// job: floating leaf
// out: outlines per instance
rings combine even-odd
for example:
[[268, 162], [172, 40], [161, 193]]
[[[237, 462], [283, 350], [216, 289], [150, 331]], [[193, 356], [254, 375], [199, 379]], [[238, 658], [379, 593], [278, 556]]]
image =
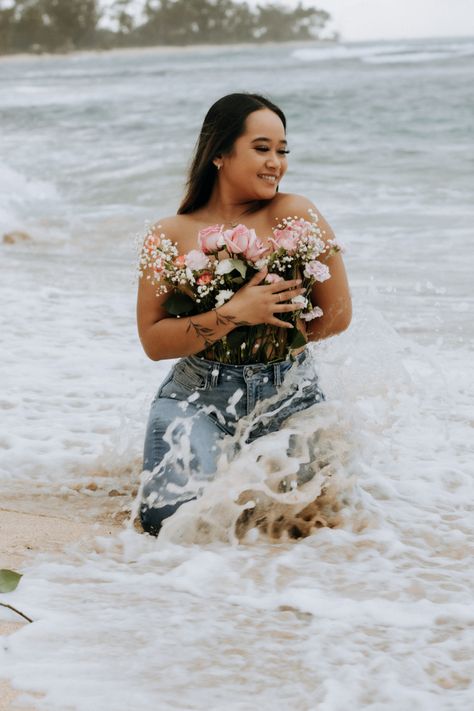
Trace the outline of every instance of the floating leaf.
[[0, 592], [7, 593], [15, 590], [18, 585], [22, 575], [14, 571], [6, 569], [0, 569]]
[[164, 302], [164, 307], [168, 313], [174, 316], [189, 314], [193, 312], [195, 308], [195, 302], [188, 296], [179, 292], [175, 292]]

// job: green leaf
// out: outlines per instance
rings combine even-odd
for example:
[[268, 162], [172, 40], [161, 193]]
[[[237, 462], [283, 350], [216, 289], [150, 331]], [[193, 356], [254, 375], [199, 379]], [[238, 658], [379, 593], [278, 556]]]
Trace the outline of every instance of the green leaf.
[[241, 260], [237, 259], [231, 259], [230, 261], [234, 270], [238, 271], [242, 277], [243, 278], [245, 278], [247, 267], [245, 263]]
[[22, 575], [14, 571], [6, 569], [0, 569], [0, 592], [7, 593], [15, 590], [22, 576]]
[[179, 292], [174, 292], [164, 303], [164, 307], [168, 313], [175, 316], [179, 315], [188, 314], [194, 311], [195, 307], [195, 302], [188, 296]]
[[297, 328], [293, 328], [289, 333], [288, 338], [290, 345], [290, 349], [295, 349], [300, 347], [306, 344], [307, 340], [303, 333]]

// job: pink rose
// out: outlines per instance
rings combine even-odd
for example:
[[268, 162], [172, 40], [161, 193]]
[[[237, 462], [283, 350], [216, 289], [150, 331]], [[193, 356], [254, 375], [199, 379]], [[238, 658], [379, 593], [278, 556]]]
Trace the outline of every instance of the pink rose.
[[192, 250], [185, 255], [184, 254], [185, 259], [184, 259], [186, 266], [190, 269], [194, 271], [198, 271], [204, 269], [208, 266], [209, 261], [207, 256], [203, 252], [199, 250]]
[[265, 279], [265, 283], [269, 284], [272, 283], [276, 283], [282, 281], [283, 281], [283, 277], [277, 274], [271, 273], [267, 275]]
[[201, 250], [206, 254], [211, 254], [216, 252], [224, 246], [222, 231], [223, 225], [215, 224], [200, 230], [198, 234], [198, 243]]
[[293, 254], [297, 251], [299, 240], [298, 235], [292, 232], [290, 228], [286, 228], [282, 230], [275, 229], [273, 232], [274, 237], [269, 239], [274, 246], [275, 251], [282, 248], [289, 254]]
[[237, 227], [227, 230], [223, 233], [223, 238], [229, 254], [241, 254], [248, 248], [250, 236], [249, 235], [249, 230], [244, 224], [239, 224]]
[[261, 241], [256, 235], [254, 229], [250, 230], [251, 238], [248, 245], [247, 249], [243, 252], [243, 256], [249, 261], [254, 263], [258, 261], [262, 256], [269, 248], [264, 245]]
[[324, 264], [317, 260], [314, 260], [306, 264], [304, 271], [304, 276], [313, 279], [317, 281], [322, 282], [330, 278], [330, 274], [328, 266]]
[[254, 229], [248, 229], [244, 224], [240, 224], [231, 230], [226, 230], [223, 234], [223, 238], [228, 251], [230, 255], [240, 254], [246, 259], [253, 262], [257, 261], [267, 249], [259, 239], [256, 234]]

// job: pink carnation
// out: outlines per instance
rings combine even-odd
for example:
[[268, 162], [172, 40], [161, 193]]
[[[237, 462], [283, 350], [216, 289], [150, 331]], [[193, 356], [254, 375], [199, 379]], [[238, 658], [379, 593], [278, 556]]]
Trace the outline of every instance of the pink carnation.
[[197, 279], [197, 284], [200, 285], [204, 285], [208, 284], [212, 281], [213, 277], [212, 273], [210, 272], [203, 272]]
[[223, 225], [215, 224], [200, 230], [198, 234], [198, 243], [201, 250], [206, 254], [211, 254], [216, 252], [224, 246], [222, 231]]
[[315, 318], [320, 317], [324, 314], [321, 308], [317, 306], [315, 306], [312, 310], [308, 312], [304, 312], [300, 314], [300, 318], [306, 321], [309, 321], [314, 319]]
[[314, 260], [306, 264], [304, 271], [304, 276], [314, 279], [316, 281], [322, 282], [330, 278], [330, 274], [329, 269], [327, 265], [323, 264], [318, 260]]
[[265, 283], [269, 284], [278, 282], [283, 281], [283, 277], [277, 274], [271, 273], [267, 275], [265, 279]]

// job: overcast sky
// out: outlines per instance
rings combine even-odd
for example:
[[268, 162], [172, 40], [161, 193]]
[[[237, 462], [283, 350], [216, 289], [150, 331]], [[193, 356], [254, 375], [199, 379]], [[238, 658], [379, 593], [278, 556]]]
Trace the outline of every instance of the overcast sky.
[[303, 2], [304, 6], [315, 5], [328, 11], [334, 19], [334, 25], [340, 32], [343, 39], [352, 40], [427, 37], [474, 36], [474, 0], [316, 0], [316, 2]]
[[[301, 0], [304, 7], [319, 7], [328, 11], [334, 19], [332, 27], [339, 31], [343, 40], [387, 39], [425, 37], [474, 36], [474, 0]], [[287, 7], [296, 7], [298, 0], [271, 0]], [[267, 4], [270, 0], [246, 0], [252, 7], [258, 3]], [[145, 0], [133, 0], [136, 11], [143, 7]], [[102, 0], [100, 4], [104, 7], [112, 4], [113, 0]]]

